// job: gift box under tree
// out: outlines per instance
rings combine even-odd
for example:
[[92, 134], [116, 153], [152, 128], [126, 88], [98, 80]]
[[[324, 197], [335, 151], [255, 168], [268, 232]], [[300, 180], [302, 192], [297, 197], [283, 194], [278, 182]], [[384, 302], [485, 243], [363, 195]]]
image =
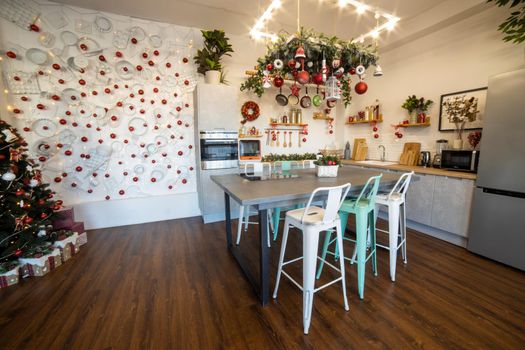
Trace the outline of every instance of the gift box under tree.
[[54, 242], [54, 247], [58, 248], [61, 254], [62, 262], [65, 262], [78, 252], [79, 248], [78, 241], [78, 233], [76, 232], [62, 230], [62, 231], [57, 232], [58, 238], [57, 236], [57, 241]]
[[22, 273], [20, 274], [24, 277], [33, 276], [44, 276], [49, 272], [55, 269], [62, 264], [60, 249], [48, 246], [47, 247], [38, 249], [24, 257], [19, 259], [20, 264]]
[[12, 285], [18, 284], [19, 278], [19, 267], [18, 262], [11, 261], [0, 265], [0, 289], [5, 288]]
[[77, 245], [78, 247], [82, 245], [87, 243], [87, 234], [85, 230], [83, 222], [75, 221], [74, 216], [74, 207], [63, 207], [58, 213], [58, 214], [53, 222], [53, 230], [66, 230], [78, 233], [78, 240]]

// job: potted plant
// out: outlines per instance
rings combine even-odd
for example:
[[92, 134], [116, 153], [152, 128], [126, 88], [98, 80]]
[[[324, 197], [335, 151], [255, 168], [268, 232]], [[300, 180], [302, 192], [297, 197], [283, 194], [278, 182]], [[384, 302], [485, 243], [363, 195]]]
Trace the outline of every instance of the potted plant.
[[419, 98], [413, 95], [407, 98], [401, 107], [409, 112], [410, 119], [410, 123], [414, 124], [417, 123], [424, 123], [426, 119], [426, 113], [434, 101], [430, 100], [426, 100], [423, 97]]
[[317, 177], [336, 177], [337, 175], [338, 169], [341, 164], [340, 158], [336, 156], [323, 156], [319, 158], [314, 162], [317, 169]]
[[205, 76], [206, 83], [211, 84], [218, 84], [224, 80], [224, 76], [221, 63], [221, 58], [225, 55], [230, 56], [233, 51], [231, 44], [229, 44], [229, 38], [227, 38], [223, 30], [208, 30], [210, 31], [201, 30], [204, 40], [204, 47], [197, 51], [194, 61], [197, 65], [197, 71]]

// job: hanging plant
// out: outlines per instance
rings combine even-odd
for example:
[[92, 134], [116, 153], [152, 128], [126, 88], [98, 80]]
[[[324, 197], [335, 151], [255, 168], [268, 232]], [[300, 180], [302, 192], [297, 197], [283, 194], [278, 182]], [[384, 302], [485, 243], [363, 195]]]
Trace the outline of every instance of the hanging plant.
[[[267, 54], [257, 60], [256, 73], [248, 78], [240, 87], [240, 91], [252, 91], [260, 97], [266, 92], [263, 86], [264, 71], [269, 71], [272, 76], [278, 76], [288, 79], [296, 79], [300, 71], [306, 71], [313, 82], [317, 84], [322, 83], [322, 61], [325, 60], [328, 72], [328, 76], [334, 74], [341, 83], [342, 99], [347, 107], [351, 101], [351, 78], [358, 66], [363, 66], [365, 69], [372, 65], [376, 65], [378, 60], [377, 50], [374, 46], [361, 44], [342, 40], [335, 36], [329, 37], [324, 34], [302, 28], [298, 34], [292, 35], [281, 33], [275, 43], [267, 45]], [[299, 48], [303, 48], [305, 57], [296, 61], [296, 53]]]
[[498, 7], [502, 7], [506, 6], [510, 3], [510, 8], [514, 10], [504, 22], [499, 25], [498, 30], [505, 34], [503, 40], [507, 42], [511, 42], [517, 44], [522, 43], [525, 39], [525, 0], [487, 0], [487, 2], [495, 2]]

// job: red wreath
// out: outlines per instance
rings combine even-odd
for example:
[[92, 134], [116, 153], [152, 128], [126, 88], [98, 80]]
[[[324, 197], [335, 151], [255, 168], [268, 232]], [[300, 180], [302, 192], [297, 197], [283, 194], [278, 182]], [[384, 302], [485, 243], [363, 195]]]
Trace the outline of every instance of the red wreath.
[[244, 119], [248, 121], [253, 121], [257, 119], [260, 115], [260, 109], [257, 103], [252, 101], [249, 101], [244, 103], [241, 109], [241, 112]]

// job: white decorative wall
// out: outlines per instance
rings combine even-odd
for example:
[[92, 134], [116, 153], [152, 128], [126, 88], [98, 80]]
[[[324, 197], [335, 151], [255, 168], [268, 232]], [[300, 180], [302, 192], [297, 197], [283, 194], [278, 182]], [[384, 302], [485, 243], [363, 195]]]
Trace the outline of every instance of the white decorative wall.
[[[371, 127], [366, 124], [345, 127], [344, 139], [352, 143], [354, 138], [366, 138], [369, 145], [369, 159], [379, 159], [380, 153], [378, 146], [382, 144], [386, 146], [387, 160], [398, 161], [405, 142], [421, 142], [423, 151], [435, 152], [435, 141], [439, 139], [453, 140], [453, 132], [440, 132], [438, 128], [440, 96], [444, 94], [487, 86], [488, 78], [493, 75], [513, 70], [524, 64], [525, 53], [523, 45], [519, 45], [503, 42], [503, 36], [496, 28], [508, 15], [508, 10], [503, 10], [496, 7], [488, 7], [484, 11], [437, 31], [432, 32], [425, 36], [384, 53], [380, 53], [380, 62], [385, 75], [379, 79], [368, 79], [369, 91], [363, 98], [354, 99], [354, 104], [345, 111], [345, 117], [355, 114], [359, 110], [379, 99], [384, 117], [384, 123], [378, 125], [381, 136], [378, 140], [372, 137]], [[412, 128], [400, 129], [403, 135], [402, 139], [395, 138], [393, 126], [407, 117], [406, 111], [400, 107], [407, 97], [413, 94], [433, 100], [434, 104], [430, 110], [431, 126], [424, 128]]]
[[[197, 83], [196, 71], [192, 60], [195, 50], [195, 42], [200, 43], [200, 32], [196, 29], [142, 20], [50, 3], [18, 1], [4, 1], [0, 5], [0, 39], [2, 55], [2, 69], [7, 97], [7, 116], [17, 127], [28, 142], [31, 156], [41, 164], [44, 178], [68, 205], [82, 205], [80, 218], [92, 218], [87, 223], [88, 228], [166, 219], [200, 214], [196, 203], [193, 91]], [[97, 220], [86, 204], [107, 200], [139, 198], [150, 198], [154, 201], [137, 201], [158, 210], [155, 199], [165, 204], [167, 195], [173, 195], [173, 202], [182, 197], [187, 201], [183, 216], [176, 205], [159, 217], [126, 211], [128, 219], [110, 223], [105, 220]], [[108, 208], [118, 211], [123, 202], [118, 201]], [[31, 31], [27, 30], [34, 16], [38, 17]], [[111, 215], [111, 211], [98, 216]]]

